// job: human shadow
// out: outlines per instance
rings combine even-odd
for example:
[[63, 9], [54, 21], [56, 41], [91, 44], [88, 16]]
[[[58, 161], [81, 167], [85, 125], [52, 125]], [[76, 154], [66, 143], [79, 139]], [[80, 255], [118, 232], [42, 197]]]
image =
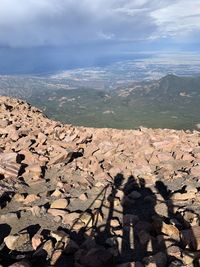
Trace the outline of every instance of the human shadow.
[[[146, 257], [153, 255], [159, 251], [156, 238], [157, 233], [161, 231], [153, 228], [153, 219], [155, 216], [159, 217], [155, 210], [156, 200], [155, 193], [150, 188], [146, 186], [144, 179], [136, 179], [131, 175], [124, 184], [125, 179], [123, 175], [120, 173], [114, 177], [113, 182], [106, 185], [90, 206], [91, 207], [95, 200], [101, 198], [99, 207], [95, 209], [95, 215], [91, 216], [86, 225], [77, 232], [73, 230], [75, 225], [81, 218], [84, 213], [84, 211], [79, 217], [68, 232], [71, 238], [80, 245], [84, 243], [84, 236], [86, 236], [93, 239], [93, 246], [99, 247], [103, 247], [108, 250], [112, 248], [113, 244], [109, 244], [111, 240], [117, 240], [115, 247], [115, 252], [106, 263], [102, 257], [102, 259], [96, 261], [95, 265], [90, 264], [88, 256], [83, 257], [83, 261], [80, 260], [79, 263], [87, 267], [100, 266], [110, 267], [125, 262], [142, 261]], [[119, 190], [124, 195], [121, 201], [121, 209], [117, 204]], [[100, 221], [100, 217], [96, 216], [96, 214], [104, 214], [103, 222]], [[59, 259], [55, 266], [60, 266], [61, 259]], [[119, 224], [117, 226], [112, 224], [118, 220]], [[88, 225], [90, 229], [90, 236], [88, 236]], [[159, 264], [155, 266], [162, 267]], [[122, 240], [120, 245], [120, 239]]]
[[[124, 187], [123, 212], [123, 238], [121, 255], [123, 261], [143, 261], [146, 256], [146, 258], [155, 254], [160, 251], [161, 247], [158, 247], [157, 235], [161, 232], [162, 224], [158, 224], [155, 230], [154, 221], [162, 222], [160, 215], [156, 213], [155, 208], [157, 201], [156, 195], [150, 187], [146, 187], [145, 180], [141, 178], [137, 179], [131, 175]], [[162, 250], [165, 251], [165, 246], [163, 245]], [[155, 266], [161, 266], [158, 262]], [[164, 244], [164, 242], [160, 243]]]
[[[68, 266], [103, 267], [110, 267], [129, 262], [139, 262], [145, 266], [152, 262], [157, 267], [166, 267], [173, 263], [183, 267], [181, 259], [168, 253], [169, 246], [176, 246], [185, 249], [181, 241], [163, 232], [163, 227], [167, 225], [173, 225], [173, 221], [178, 220], [180, 224], [176, 225], [179, 231], [186, 229], [190, 229], [179, 213], [174, 211], [178, 209], [173, 202], [172, 197], [172, 193], [162, 181], [158, 181], [150, 186], [147, 186], [144, 179], [131, 176], [126, 180], [122, 174], [117, 174], [111, 182], [104, 186], [100, 192], [91, 203], [87, 210], [83, 211], [73, 224], [70, 229], [63, 229], [68, 235], [71, 241], [77, 243], [77, 249], [72, 252], [70, 242], [62, 254], [58, 259], [54, 266], [63, 266], [64, 262], [68, 262]], [[84, 226], [77, 230], [77, 224], [89, 209], [91, 214]], [[157, 204], [162, 204], [166, 207], [167, 213], [163, 214], [162, 210], [158, 213], [157, 208]], [[194, 241], [191, 245], [196, 245], [195, 236], [191, 233]], [[98, 200], [99, 206], [94, 208], [93, 205]], [[121, 206], [118, 205], [120, 196], [124, 195], [121, 199]], [[195, 267], [200, 266], [194, 261], [193, 266]]]

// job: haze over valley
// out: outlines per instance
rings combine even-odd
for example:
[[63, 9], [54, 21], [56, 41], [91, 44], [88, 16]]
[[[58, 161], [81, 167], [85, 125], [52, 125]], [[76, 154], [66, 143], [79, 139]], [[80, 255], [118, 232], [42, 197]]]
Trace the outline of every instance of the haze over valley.
[[92, 67], [66, 70], [44, 75], [0, 75], [0, 94], [20, 98], [26, 100], [41, 109], [51, 118], [76, 125], [95, 127], [102, 127], [134, 129], [142, 126], [155, 128], [194, 129], [200, 128], [199, 111], [200, 91], [200, 65], [197, 55], [190, 54], [190, 65], [186, 55], [171, 55], [171, 61], [169, 56], [153, 58], [122, 61], [107, 65], [103, 67]]

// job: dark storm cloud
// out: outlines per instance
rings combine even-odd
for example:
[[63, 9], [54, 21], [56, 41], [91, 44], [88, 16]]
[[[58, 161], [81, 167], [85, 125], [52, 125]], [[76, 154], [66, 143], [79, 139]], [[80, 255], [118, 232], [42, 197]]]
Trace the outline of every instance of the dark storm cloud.
[[[187, 32], [196, 31], [200, 24], [199, 22], [200, 7], [199, 0], [166, 0], [164, 1], [154, 0], [74, 0], [1, 0], [0, 11], [0, 45], [15, 47], [32, 46], [54, 46], [104, 42], [115, 41], [121, 42], [157, 39], [161, 37], [171, 37], [176, 38], [182, 30], [186, 36]], [[195, 9], [191, 9], [191, 5], [195, 5]]]

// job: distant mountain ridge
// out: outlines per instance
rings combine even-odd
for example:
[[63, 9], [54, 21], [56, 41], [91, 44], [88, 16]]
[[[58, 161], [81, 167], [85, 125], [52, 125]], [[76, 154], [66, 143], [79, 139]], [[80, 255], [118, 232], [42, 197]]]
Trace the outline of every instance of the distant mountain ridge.
[[5, 77], [0, 80], [0, 94], [5, 95], [22, 98], [45, 111], [48, 116], [66, 123], [71, 123], [77, 125], [96, 127], [126, 128], [128, 129], [137, 128], [142, 125], [147, 127], [185, 129], [196, 129], [200, 123], [199, 114], [200, 110], [199, 106], [200, 100], [200, 77], [180, 77], [173, 74], [169, 74], [158, 80], [134, 82], [119, 86], [114, 90], [96, 90], [82, 86], [76, 87], [71, 84], [58, 79], [54, 79], [31, 77], [24, 78], [15, 76], [10, 79]]

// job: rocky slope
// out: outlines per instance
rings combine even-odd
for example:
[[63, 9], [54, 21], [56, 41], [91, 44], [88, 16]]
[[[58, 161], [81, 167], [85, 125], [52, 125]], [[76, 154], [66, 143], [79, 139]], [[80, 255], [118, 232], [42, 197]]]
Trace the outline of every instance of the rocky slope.
[[200, 133], [196, 132], [140, 128], [139, 130], [122, 130], [76, 127], [49, 120], [37, 109], [22, 101], [5, 97], [0, 97], [0, 253], [0, 265], [5, 266], [50, 266], [103, 267], [156, 266], [160, 267], [169, 266], [199, 266], [200, 252], [200, 223], [199, 219], [200, 207]]

